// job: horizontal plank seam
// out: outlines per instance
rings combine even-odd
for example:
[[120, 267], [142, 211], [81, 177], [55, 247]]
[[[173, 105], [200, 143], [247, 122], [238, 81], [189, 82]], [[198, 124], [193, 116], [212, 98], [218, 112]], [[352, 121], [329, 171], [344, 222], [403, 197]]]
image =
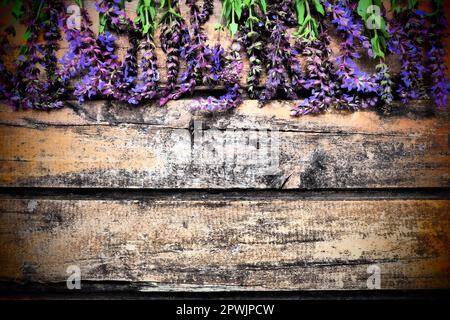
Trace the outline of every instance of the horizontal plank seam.
[[[149, 282], [117, 281], [112, 280], [98, 281], [93, 281], [87, 280], [82, 282], [84, 286], [81, 292], [68, 291], [66, 282], [37, 283], [33, 282], [25, 284], [14, 282], [4, 282], [0, 281], [0, 296], [15, 294], [29, 294], [36, 295], [38, 299], [46, 298], [45, 294], [58, 294], [59, 297], [65, 297], [70, 296], [77, 297], [85, 295], [90, 296], [93, 294], [118, 294], [122, 296], [124, 294], [129, 294], [146, 298], [166, 298], [171, 299], [175, 297], [181, 298], [186, 297], [191, 298], [195, 297], [207, 300], [219, 298], [225, 300], [229, 298], [235, 299], [237, 296], [239, 299], [270, 298], [271, 300], [284, 299], [324, 299], [328, 298], [339, 299], [346, 299], [350, 296], [360, 299], [386, 299], [386, 298], [398, 300], [415, 298], [420, 299], [434, 299], [438, 298], [446, 299], [450, 299], [450, 289], [420, 289], [404, 290], [392, 289], [370, 290], [353, 289], [347, 290], [301, 290], [257, 291], [259, 290], [232, 292], [234, 291], [212, 292], [164, 292], [146, 291], [155, 285]], [[237, 286], [227, 285], [226, 288], [239, 287]]]
[[288, 190], [270, 189], [226, 189], [222, 190], [204, 189], [133, 189], [111, 188], [50, 188], [16, 187], [0, 187], [0, 198], [35, 199], [41, 199], [94, 200], [100, 199], [121, 200], [145, 199], [150, 198], [171, 199], [175, 196], [189, 200], [194, 200], [203, 199], [203, 197], [214, 200], [270, 199], [291, 200], [301, 199], [320, 200], [340, 200], [344, 199], [366, 200], [402, 199], [435, 200], [450, 200], [450, 188], [413, 188], [361, 189], [311, 189], [307, 190], [293, 189]]
[[[127, 121], [119, 122], [111, 122], [107, 123], [103, 122], [89, 124], [54, 124], [35, 121], [32, 122], [25, 120], [28, 123], [23, 125], [0, 122], [0, 127], [26, 128], [35, 129], [57, 128], [100, 127], [119, 127], [144, 126], [152, 130], [190, 130], [190, 126], [185, 126], [175, 127], [163, 125], [159, 125], [141, 122], [131, 122]], [[385, 137], [393, 137], [412, 136], [408, 133], [400, 134], [357, 132], [347, 132], [338, 130], [334, 131], [299, 130], [291, 129], [257, 129], [245, 127], [241, 127], [233, 128], [235, 127], [227, 129], [219, 128], [211, 128], [201, 129], [201, 131], [206, 131], [213, 129], [222, 132], [229, 130], [244, 130], [248, 132], [259, 132], [263, 130], [280, 132], [281, 133], [300, 133], [317, 135], [340, 136], [351, 136], [355, 135]]]

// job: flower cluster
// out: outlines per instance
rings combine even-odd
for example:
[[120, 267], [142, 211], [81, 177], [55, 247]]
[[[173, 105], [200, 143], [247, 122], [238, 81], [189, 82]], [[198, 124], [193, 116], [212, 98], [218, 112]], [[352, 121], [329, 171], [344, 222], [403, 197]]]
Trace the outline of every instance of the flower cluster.
[[378, 87], [377, 93], [381, 100], [384, 104], [389, 105], [393, 102], [394, 99], [392, 91], [393, 82], [392, 81], [389, 72], [389, 67], [385, 63], [381, 63], [376, 66], [376, 80]]
[[288, 74], [288, 66], [291, 61], [291, 54], [289, 38], [286, 25], [286, 15], [289, 15], [281, 10], [286, 4], [293, 3], [289, 0], [284, 0], [279, 3], [272, 5], [268, 12], [269, 24], [268, 31], [270, 34], [267, 45], [266, 52], [266, 56], [267, 80], [263, 91], [260, 98], [263, 101], [273, 99], [277, 94], [278, 90], [282, 90], [288, 99], [296, 99], [297, 96], [290, 80], [286, 75]]
[[75, 78], [81, 75], [85, 70], [89, 70], [93, 64], [94, 52], [99, 50], [97, 44], [96, 38], [91, 28], [91, 22], [87, 10], [81, 7], [80, 25], [79, 30], [67, 24], [68, 15], [62, 15], [59, 21], [59, 26], [63, 29], [66, 36], [66, 39], [69, 45], [69, 50], [63, 57], [60, 62], [62, 66], [58, 72], [63, 82], [67, 85], [71, 79]]
[[134, 104], [138, 104], [142, 100], [147, 100], [154, 99], [157, 95], [157, 86], [160, 79], [160, 75], [157, 66], [157, 60], [155, 50], [156, 48], [153, 39], [149, 34], [141, 42], [139, 45], [139, 50], [141, 53], [142, 58], [141, 59], [140, 67], [142, 71], [139, 78], [139, 82], [133, 90], [133, 94], [128, 103]]
[[[180, 87], [161, 99], [160, 105], [164, 105], [170, 100], [174, 100], [179, 98], [188, 92], [192, 95], [198, 83], [206, 85], [211, 85], [217, 83], [217, 76], [214, 71], [214, 60], [220, 50], [209, 47], [206, 43], [207, 38], [202, 26], [206, 22], [204, 13], [201, 12], [197, 4], [197, 0], [186, 0], [186, 3], [190, 9], [190, 20], [192, 35], [190, 35], [188, 26], [183, 21], [180, 42], [181, 42], [180, 57], [186, 60], [186, 69], [181, 75], [180, 80]], [[208, 13], [205, 17], [209, 17]]]
[[326, 111], [335, 102], [337, 93], [334, 75], [335, 75], [335, 68], [330, 59], [331, 55], [331, 50], [329, 46], [330, 39], [326, 32], [321, 32], [318, 39], [313, 41], [304, 41], [297, 44], [298, 50], [301, 51], [306, 58], [306, 75], [300, 80], [303, 87], [311, 92], [311, 96], [306, 99], [298, 106], [292, 110], [292, 116], [305, 115], [311, 113], [320, 113]]
[[250, 98], [256, 98], [258, 95], [257, 88], [260, 83], [260, 79], [262, 71], [263, 57], [263, 50], [264, 44], [262, 36], [265, 31], [264, 29], [265, 25], [260, 21], [258, 24], [252, 27], [252, 31], [248, 28], [244, 28], [243, 33], [244, 35], [242, 40], [246, 49], [247, 56], [249, 63], [249, 69], [247, 79], [247, 90]]
[[[59, 108], [63, 106], [61, 98], [64, 89], [58, 76], [56, 71], [57, 65], [57, 60], [55, 52], [58, 47], [58, 42], [61, 36], [57, 24], [58, 19], [63, 7], [61, 1], [56, 1], [48, 2], [43, 0], [35, 2], [30, 0], [23, 3], [25, 9], [21, 21], [27, 28], [27, 40], [26, 45], [22, 47], [17, 63], [17, 72], [13, 86], [10, 93], [8, 94], [10, 102], [14, 108], [40, 109], [43, 110]], [[44, 43], [39, 43], [39, 37], [43, 29], [44, 35]], [[43, 76], [39, 65], [46, 71], [46, 78], [44, 81]]]
[[121, 101], [125, 101], [132, 104], [137, 104], [140, 100], [141, 97], [137, 95], [135, 90], [138, 73], [138, 67], [137, 56], [139, 49], [139, 39], [137, 30], [133, 29], [128, 32], [129, 46], [122, 63], [118, 70], [112, 76], [112, 81], [114, 88], [113, 97]]
[[432, 85], [431, 92], [437, 107], [442, 108], [447, 105], [448, 83], [446, 76], [447, 67], [445, 63], [445, 51], [442, 39], [447, 36], [446, 32], [448, 25], [444, 12], [438, 10], [432, 18], [433, 18], [432, 24], [429, 31], [429, 36], [430, 48], [427, 53], [428, 63], [428, 68], [431, 74], [431, 79]]
[[259, 9], [253, 1], [249, 6], [244, 8], [242, 15], [244, 20], [246, 21], [241, 30], [241, 40], [245, 48], [249, 65], [249, 69], [247, 77], [247, 91], [250, 98], [254, 99], [260, 96], [256, 88], [260, 85], [260, 80], [263, 69], [263, 65], [265, 57], [264, 53], [265, 39], [267, 32], [266, 24], [263, 21], [263, 12]]
[[99, 33], [101, 34], [109, 27], [118, 32], [124, 32], [128, 31], [131, 26], [133, 26], [133, 22], [126, 16], [125, 12], [122, 7], [123, 0], [97, 0], [95, 4], [96, 9], [100, 16], [100, 22]]
[[[356, 44], [355, 39], [367, 50], [369, 56], [374, 57], [369, 40], [362, 32], [362, 26], [361, 22], [355, 20], [352, 13], [343, 1], [339, 1], [334, 5], [325, 0], [325, 7], [332, 19], [332, 23], [336, 26], [344, 40], [340, 43], [340, 54], [336, 59], [337, 69], [336, 73], [340, 82], [340, 88], [342, 91], [342, 98], [339, 107], [354, 110], [363, 109], [376, 104], [376, 97], [371, 97], [370, 99], [360, 98], [355, 95], [359, 94], [374, 94], [378, 91], [376, 79], [358, 68], [355, 62], [356, 59], [360, 58], [360, 54], [355, 49]], [[360, 107], [356, 104], [361, 102]]]
[[47, 74], [47, 81], [44, 89], [51, 94], [51, 100], [57, 99], [59, 97], [64, 93], [64, 86], [57, 72], [58, 66], [58, 59], [56, 53], [59, 47], [58, 43], [62, 38], [58, 23], [61, 13], [65, 9], [61, 1], [50, 1], [44, 8], [44, 13], [48, 18], [43, 21], [44, 42], [43, 49], [43, 66]]
[[210, 17], [213, 12], [214, 8], [214, 0], [204, 0], [202, 10], [200, 15], [199, 13], [199, 23], [203, 25], [204, 24], [208, 21]]
[[83, 76], [81, 81], [75, 84], [74, 95], [78, 97], [79, 101], [83, 102], [86, 98], [90, 98], [97, 95], [102, 95], [108, 97], [113, 96], [115, 88], [112, 82], [112, 78], [114, 74], [120, 67], [120, 63], [115, 52], [116, 47], [115, 43], [116, 39], [110, 32], [105, 32], [99, 35], [90, 58], [89, 67], [89, 71]]
[[205, 22], [202, 18], [201, 13], [197, 4], [197, 0], [186, 0], [186, 4], [190, 7], [190, 18], [192, 33], [191, 45], [188, 47], [187, 57], [193, 60], [193, 64], [192, 75], [198, 83], [207, 84], [212, 84], [215, 80], [211, 71], [212, 66], [209, 62], [212, 51], [210, 49], [206, 44], [207, 37], [201, 25]]
[[418, 99], [424, 96], [424, 83], [423, 83], [425, 68], [422, 59], [422, 48], [425, 25], [425, 13], [416, 9], [409, 9], [398, 13], [395, 20], [391, 22], [391, 27], [390, 32], [392, 36], [388, 44], [389, 49], [400, 56], [401, 62], [401, 82], [397, 92], [405, 103], [412, 99]]
[[218, 98], [213, 97], [209, 97], [205, 99], [201, 99], [193, 104], [191, 107], [194, 110], [199, 110], [205, 112], [221, 112], [229, 110], [238, 106], [242, 103], [242, 89], [240, 85], [240, 77], [243, 67], [240, 54], [241, 48], [239, 41], [235, 41], [231, 46], [230, 53], [225, 57], [223, 57], [224, 50], [220, 48], [216, 48], [216, 52], [220, 53], [216, 58], [220, 60], [216, 60], [216, 65], [223, 64], [218, 61], [225, 60], [225, 65], [223, 68], [217, 69], [219, 71], [217, 80], [224, 83], [227, 90], [225, 94]]
[[162, 48], [167, 57], [166, 65], [167, 67], [167, 81], [165, 90], [161, 94], [162, 97], [159, 105], [163, 105], [171, 99], [170, 94], [176, 89], [180, 68], [180, 59], [182, 43], [183, 32], [189, 36], [188, 29], [183, 18], [181, 17], [177, 0], [167, 0], [168, 8], [161, 20], [163, 25], [160, 38]]
[[[396, 92], [404, 102], [424, 97], [427, 83], [431, 85], [430, 92], [438, 107], [445, 107], [448, 91], [443, 40], [446, 35], [447, 22], [443, 13], [441, 0], [434, 1], [439, 10], [430, 15], [418, 10], [417, 1], [409, 1], [407, 6], [394, 3], [394, 18], [388, 21], [386, 11], [382, 9], [381, 28], [374, 31], [366, 25], [375, 16], [366, 9], [376, 1], [324, 0], [223, 0], [223, 19], [233, 38], [231, 48], [226, 50], [220, 45], [209, 45], [204, 27], [213, 12], [214, 0], [203, 0], [201, 7], [198, 0], [185, 0], [189, 13], [189, 22], [182, 16], [178, 0], [139, 0], [136, 20], [131, 20], [125, 13], [124, 0], [95, 0], [100, 19], [99, 36], [95, 35], [86, 9], [82, 7], [83, 0], [75, 0], [81, 8], [81, 25], [74, 27], [67, 24], [69, 16], [62, 0], [20, 0], [21, 8], [13, 13], [27, 29], [25, 35], [26, 43], [21, 49], [15, 72], [10, 72], [4, 62], [0, 59], [0, 95], [7, 98], [14, 108], [48, 109], [61, 107], [66, 90], [72, 84], [74, 88], [73, 94], [82, 102], [93, 97], [112, 98], [132, 104], [137, 104], [146, 99], [159, 99], [161, 106], [188, 93], [193, 94], [197, 86], [225, 85], [226, 95], [199, 100], [193, 109], [212, 112], [229, 110], [239, 105], [243, 99], [240, 78], [243, 67], [241, 51], [246, 53], [249, 63], [247, 83], [249, 97], [264, 102], [278, 97], [296, 99], [307, 92], [308, 97], [291, 111], [293, 116], [323, 112], [332, 107], [347, 110], [358, 110], [392, 103]], [[158, 70], [154, 37], [157, 26], [161, 26], [160, 40], [162, 49], [166, 55], [167, 82], [165, 87], [159, 88], [160, 75]], [[400, 55], [401, 67], [400, 82], [394, 90], [386, 59], [387, 54]], [[357, 61], [363, 54], [379, 61], [373, 74], [359, 68]], [[128, 36], [129, 46], [123, 59], [119, 59], [116, 49], [116, 34]], [[70, 49], [58, 63], [57, 57], [58, 44], [61, 38], [60, 30], [64, 31]], [[332, 27], [340, 37], [337, 58], [332, 59], [330, 36]], [[1, 30], [0, 56], [5, 57], [8, 49], [7, 33], [12, 34], [12, 30]], [[263, 88], [259, 89], [263, 71], [267, 74]], [[290, 27], [296, 27], [295, 40], [291, 38]], [[159, 25], [157, 21], [158, 5], [161, 12]], [[426, 49], [426, 65], [423, 53]]]

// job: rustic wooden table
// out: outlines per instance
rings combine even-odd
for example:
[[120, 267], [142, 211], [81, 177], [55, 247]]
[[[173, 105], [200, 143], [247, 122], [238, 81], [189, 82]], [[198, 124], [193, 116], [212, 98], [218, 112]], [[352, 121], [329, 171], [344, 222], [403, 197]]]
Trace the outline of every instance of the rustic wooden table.
[[[165, 109], [150, 104], [138, 108], [111, 101], [93, 101], [81, 105], [74, 101], [67, 101], [67, 108], [51, 112], [25, 111], [14, 112], [4, 105], [0, 106], [0, 275], [2, 289], [34, 288], [40, 292], [64, 287], [72, 266], [80, 267], [83, 290], [105, 292], [242, 291], [369, 290], [368, 281], [379, 269], [381, 290], [450, 289], [450, 152], [449, 148], [450, 118], [446, 110], [436, 111], [430, 101], [417, 101], [406, 105], [398, 104], [385, 113], [368, 111], [346, 114], [335, 112], [296, 119], [289, 117], [291, 102], [274, 101], [259, 109], [256, 101], [247, 100], [237, 110], [214, 116], [192, 114], [188, 99], [170, 103]], [[225, 41], [223, 33], [214, 31], [214, 20], [207, 26], [211, 41]], [[273, 152], [269, 162], [249, 160], [267, 151]], [[215, 9], [217, 21], [220, 8]]]

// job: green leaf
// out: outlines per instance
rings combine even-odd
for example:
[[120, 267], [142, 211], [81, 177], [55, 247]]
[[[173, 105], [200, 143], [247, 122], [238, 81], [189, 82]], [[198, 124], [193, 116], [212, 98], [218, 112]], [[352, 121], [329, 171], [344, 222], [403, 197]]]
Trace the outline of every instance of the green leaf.
[[28, 47], [25, 45], [21, 45], [20, 48], [20, 54], [24, 54], [23, 55], [28, 53]]
[[441, 8], [443, 6], [444, 0], [434, 0], [435, 5], [439, 8]]
[[238, 29], [238, 24], [233, 22], [229, 24], [229, 28], [231, 35], [232, 36], [233, 36], [237, 33]]
[[304, 1], [306, 0], [296, 0], [296, 4], [295, 2], [296, 7], [298, 23], [299, 25], [303, 25], [305, 17], [305, 5]]
[[411, 9], [415, 9], [417, 5], [418, 1], [419, 0], [408, 0], [408, 8]]
[[231, 13], [232, 7], [230, 1], [225, 0], [223, 4], [223, 17], [227, 18], [228, 21], [231, 15]]
[[239, 19], [241, 18], [242, 10], [242, 4], [239, 2], [234, 5], [234, 9], [237, 17]]
[[385, 56], [383, 51], [381, 50], [379, 41], [379, 37], [377, 36], [376, 36], [371, 39], [372, 48], [375, 56], [375, 57], [379, 57], [384, 58]]
[[370, 0], [359, 0], [357, 11], [360, 16], [365, 20], [366, 20], [367, 12], [367, 8], [372, 5], [372, 1]]
[[23, 36], [26, 41], [27, 41], [31, 38], [32, 34], [32, 31], [29, 29], [27, 29]]
[[14, 17], [14, 18], [19, 19], [23, 14], [23, 1], [19, 0], [15, 0], [17, 1], [14, 1], [14, 6], [12, 8], [12, 13]]
[[155, 20], [156, 19], [157, 11], [156, 13], [156, 8], [152, 7], [149, 8], [149, 9], [151, 20]]
[[99, 33], [101, 34], [105, 31], [107, 22], [107, 18], [106, 16], [102, 14], [100, 18], [99, 29]]
[[325, 15], [325, 11], [324, 8], [321, 3], [320, 0], [314, 0], [315, 8], [318, 13], [319, 13], [323, 16]]
[[265, 0], [260, 0], [260, 5], [261, 9], [265, 15], [266, 11], [267, 13], [267, 5]]

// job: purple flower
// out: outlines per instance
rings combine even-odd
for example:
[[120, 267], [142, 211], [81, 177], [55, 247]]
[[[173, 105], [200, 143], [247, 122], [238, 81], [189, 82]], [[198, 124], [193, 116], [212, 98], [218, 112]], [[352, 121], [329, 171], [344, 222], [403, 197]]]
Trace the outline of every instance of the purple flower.
[[[56, 72], [57, 68], [57, 63], [56, 52], [58, 48], [58, 42], [61, 37], [58, 26], [59, 13], [63, 11], [63, 5], [61, 1], [44, 2], [24, 1], [24, 12], [21, 21], [27, 29], [29, 36], [22, 52], [17, 61], [16, 77], [13, 77], [14, 82], [10, 88], [10, 92], [6, 94], [14, 108], [45, 109], [59, 108], [63, 104], [59, 102], [64, 92], [64, 88], [61, 79]], [[44, 43], [39, 43], [39, 36], [42, 34], [44, 38]], [[37, 11], [41, 14], [36, 16]], [[45, 74], [45, 81], [44, 78], [43, 70]]]
[[296, 42], [297, 49], [303, 53], [306, 57], [305, 61], [306, 65], [306, 74], [299, 79], [300, 84], [306, 89], [311, 91], [311, 95], [300, 104], [292, 110], [291, 115], [296, 116], [304, 115], [312, 113], [319, 113], [324, 112], [330, 108], [336, 101], [338, 93], [336, 86], [336, 73], [335, 68], [330, 59], [331, 51], [329, 47], [330, 39], [325, 32], [322, 32], [317, 40], [313, 41]]
[[417, 10], [409, 9], [411, 10], [405, 10], [397, 14], [394, 20], [390, 24], [390, 29], [391, 37], [388, 46], [389, 50], [400, 55], [401, 65], [401, 82], [397, 91], [405, 104], [411, 99], [417, 99], [424, 96], [424, 83], [423, 83], [425, 68], [422, 61], [422, 49], [423, 39], [426, 34], [425, 20], [421, 12]]
[[361, 102], [360, 108], [364, 108], [372, 104], [372, 100], [376, 100], [376, 97], [372, 97], [370, 103], [365, 103], [363, 99], [357, 99], [355, 94], [367, 94], [372, 95], [377, 93], [379, 89], [376, 79], [358, 68], [354, 61], [360, 57], [355, 50], [355, 38], [368, 52], [369, 56], [372, 56], [371, 45], [367, 38], [362, 33], [362, 24], [358, 21], [354, 20], [351, 11], [344, 1], [340, 0], [335, 4], [325, 1], [325, 8], [342, 36], [343, 40], [340, 45], [340, 54], [336, 59], [337, 68], [336, 73], [340, 82], [340, 90], [342, 90], [344, 99], [337, 100], [342, 103], [337, 107], [343, 108], [347, 108], [351, 110], [358, 109], [356, 102]]
[[448, 85], [446, 75], [447, 67], [445, 63], [445, 55], [446, 57], [445, 47], [443, 43], [443, 38], [447, 37], [446, 31], [448, 27], [447, 19], [441, 8], [434, 15], [430, 17], [432, 20], [428, 35], [430, 49], [427, 53], [427, 57], [428, 69], [431, 74], [431, 80], [432, 84], [431, 91], [433, 97], [436, 105], [439, 108], [443, 108], [447, 105]]
[[[205, 112], [221, 112], [229, 110], [238, 106], [242, 103], [241, 94], [243, 93], [239, 83], [243, 65], [239, 51], [240, 46], [235, 43], [231, 45], [230, 53], [224, 58], [220, 54], [221, 60], [225, 59], [224, 63], [225, 65], [220, 73], [218, 77], [220, 81], [224, 83], [227, 90], [226, 94], [221, 96], [218, 98], [214, 97], [210, 97], [196, 101], [191, 107], [193, 110], [197, 110]], [[223, 52], [223, 48], [217, 48], [217, 52]]]
[[289, 36], [287, 32], [287, 28], [285, 22], [285, 13], [279, 8], [285, 6], [290, 7], [293, 1], [289, 0], [284, 0], [279, 3], [270, 5], [269, 10], [269, 17], [271, 17], [269, 24], [268, 31], [270, 35], [268, 41], [266, 48], [266, 57], [267, 79], [264, 90], [261, 94], [260, 100], [265, 101], [272, 99], [277, 95], [278, 90], [283, 91], [287, 98], [296, 100], [297, 96], [290, 80], [284, 75], [293, 70], [288, 67], [292, 61], [292, 57], [290, 54], [290, 49]]
[[[168, 90], [165, 90], [163, 97], [160, 101], [161, 106], [165, 105], [168, 101], [177, 99], [187, 93], [193, 93], [197, 84], [211, 85], [215, 83], [217, 78], [214, 69], [212, 60], [214, 60], [214, 51], [206, 45], [206, 34], [201, 26], [206, 22], [197, 4], [197, 0], [186, 0], [186, 3], [190, 9], [190, 18], [192, 35], [190, 35], [188, 27], [184, 21], [180, 21], [180, 33], [176, 35], [176, 39], [180, 41], [180, 47], [179, 56], [185, 59], [187, 65], [186, 69], [180, 76], [179, 81], [181, 84], [179, 88], [174, 91], [174, 76], [169, 83]], [[174, 63], [178, 75], [178, 59]], [[168, 64], [169, 62], [169, 52], [168, 54]], [[171, 71], [168, 76], [172, 76]], [[163, 42], [163, 38], [160, 40]]]

